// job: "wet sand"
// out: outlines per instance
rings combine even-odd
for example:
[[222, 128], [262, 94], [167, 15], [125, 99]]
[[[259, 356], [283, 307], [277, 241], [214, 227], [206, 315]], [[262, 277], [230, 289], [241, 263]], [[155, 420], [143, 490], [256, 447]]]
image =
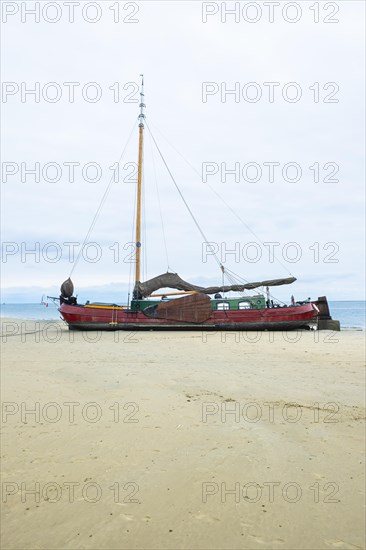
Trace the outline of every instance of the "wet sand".
[[2, 547], [8, 549], [358, 549], [365, 548], [364, 441], [364, 332], [212, 333], [183, 332], [95, 333], [69, 332], [62, 323], [23, 322], [3, 319], [2, 366]]

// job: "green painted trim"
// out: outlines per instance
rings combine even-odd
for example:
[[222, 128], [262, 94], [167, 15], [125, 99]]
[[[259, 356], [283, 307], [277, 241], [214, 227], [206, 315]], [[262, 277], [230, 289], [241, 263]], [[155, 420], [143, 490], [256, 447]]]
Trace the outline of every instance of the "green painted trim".
[[[262, 294], [254, 296], [234, 298], [224, 299], [226, 298], [216, 299], [211, 299], [211, 306], [212, 310], [217, 310], [220, 303], [229, 303], [229, 310], [240, 310], [239, 303], [249, 303], [251, 309], [262, 309], [266, 308], [265, 298]], [[151, 300], [146, 299], [142, 300], [132, 300], [131, 305], [131, 311], [143, 311], [147, 307], [160, 304], [163, 300]], [[180, 298], [174, 298], [178, 300]]]

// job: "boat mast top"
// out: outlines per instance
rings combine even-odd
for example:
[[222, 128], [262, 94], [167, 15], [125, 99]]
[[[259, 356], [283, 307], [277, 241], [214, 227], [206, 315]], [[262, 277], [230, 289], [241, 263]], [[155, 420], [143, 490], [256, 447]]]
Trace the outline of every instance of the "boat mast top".
[[139, 108], [140, 106], [139, 123], [139, 127], [145, 128], [144, 127], [144, 121], [145, 117], [144, 110], [146, 106], [144, 102], [144, 78], [143, 74], [140, 75], [141, 79], [140, 96], [140, 101]]
[[138, 163], [137, 199], [136, 202], [136, 233], [135, 250], [136, 256], [135, 279], [135, 283], [140, 282], [141, 262], [141, 216], [142, 194], [142, 185], [143, 163], [143, 148], [144, 126], [144, 121], [145, 117], [144, 110], [146, 106], [144, 102], [144, 78], [142, 74], [141, 77], [140, 100], [139, 129], [139, 140]]

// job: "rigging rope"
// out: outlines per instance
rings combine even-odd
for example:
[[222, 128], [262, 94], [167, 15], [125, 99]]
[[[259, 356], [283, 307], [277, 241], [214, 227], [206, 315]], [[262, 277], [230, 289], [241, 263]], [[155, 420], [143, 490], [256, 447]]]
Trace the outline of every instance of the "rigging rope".
[[170, 268], [169, 265], [169, 259], [167, 243], [165, 229], [162, 212], [160, 196], [159, 188], [157, 179], [155, 159], [154, 157], [153, 146], [152, 140], [150, 140], [150, 147], [153, 169], [155, 186], [156, 190], [159, 210], [161, 224], [163, 239], [166, 258], [167, 264], [167, 270], [168, 272]]
[[[91, 224], [84, 239], [83, 243], [80, 249], [72, 267], [69, 277], [71, 277], [79, 261], [85, 246], [95, 225], [103, 206], [108, 195], [111, 187], [114, 180], [114, 172], [111, 177], [108, 185], [102, 197], [98, 207]], [[130, 141], [136, 126], [136, 121], [135, 121], [132, 129], [126, 144], [122, 152], [118, 161], [118, 166], [121, 161], [125, 153]]]
[[[206, 181], [205, 183], [210, 189], [223, 203], [231, 212], [242, 224], [263, 246], [265, 246], [263, 241], [259, 237], [245, 222], [235, 211], [216, 190]], [[159, 129], [156, 125], [154, 125], [157, 130], [165, 140], [175, 151], [191, 168], [199, 177], [202, 182], [202, 176], [192, 164], [185, 158], [183, 154], [178, 151], [175, 147], [164, 135]], [[285, 265], [274, 254], [273, 257], [279, 265], [281, 265], [289, 275], [294, 276]]]
[[142, 228], [142, 232], [143, 236], [142, 239], [145, 244], [142, 248], [142, 252], [143, 256], [142, 260], [142, 269], [143, 277], [146, 281], [147, 277], [147, 244], [146, 221], [146, 212], [145, 189], [145, 184], [144, 186], [145, 178], [145, 169], [143, 163], [142, 172]]
[[[148, 124], [146, 123], [147, 128], [163, 162], [177, 190], [189, 213], [196, 226], [204, 240], [204, 242], [209, 243], [209, 242], [193, 213], [182, 193], [168, 166], [162, 153], [152, 133]], [[219, 259], [213, 249], [212, 250], [213, 255], [221, 270], [225, 269], [224, 268], [221, 263]]]
[[[250, 282], [232, 271], [226, 268], [226, 273], [229, 279], [229, 280], [233, 280], [236, 282], [242, 283], [244, 284]], [[271, 293], [269, 291], [269, 296], [272, 298], [277, 300], [277, 301], [282, 303], [284, 304], [286, 303], [277, 298]], [[253, 290], [249, 290], [249, 292], [256, 292], [254, 288]]]
[[[134, 249], [135, 241], [134, 237], [136, 226], [135, 228], [136, 220], [136, 205], [137, 195], [136, 191], [137, 183], [137, 179], [134, 183], [136, 184], [134, 187], [133, 193], [134, 199], [134, 204], [132, 214], [132, 222], [131, 226], [132, 228], [131, 237], [131, 241], [129, 244], [133, 245]], [[134, 262], [130, 261], [129, 278], [128, 295], [130, 295], [132, 283], [132, 273], [133, 267], [135, 264]]]

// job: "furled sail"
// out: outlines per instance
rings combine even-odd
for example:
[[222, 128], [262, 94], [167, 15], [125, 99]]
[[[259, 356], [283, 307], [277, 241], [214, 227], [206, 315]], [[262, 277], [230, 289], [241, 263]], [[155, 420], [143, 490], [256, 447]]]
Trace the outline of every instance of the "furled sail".
[[184, 291], [194, 291], [206, 294], [214, 294], [220, 292], [230, 292], [228, 291], [240, 292], [247, 290], [254, 289], [263, 286], [279, 286], [293, 283], [297, 279], [293, 277], [242, 284], [208, 287], [202, 287], [191, 284], [181, 279], [178, 274], [168, 272], [145, 282], [137, 282], [135, 286], [134, 293], [135, 298], [141, 298], [149, 296], [154, 292], [160, 289], [167, 288], [171, 288]]
[[72, 297], [74, 290], [74, 286], [70, 278], [70, 277], [62, 283], [60, 290], [61, 294], [64, 298], [68, 298]]

